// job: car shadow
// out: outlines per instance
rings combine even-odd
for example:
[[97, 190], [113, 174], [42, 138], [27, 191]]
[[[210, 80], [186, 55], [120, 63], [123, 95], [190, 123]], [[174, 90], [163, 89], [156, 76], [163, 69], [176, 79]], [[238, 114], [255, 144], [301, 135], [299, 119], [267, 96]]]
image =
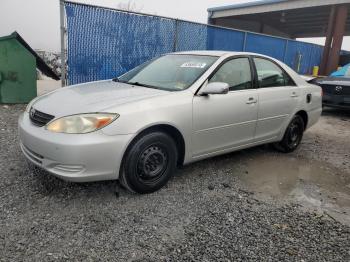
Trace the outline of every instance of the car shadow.
[[258, 157], [264, 155], [276, 155], [280, 154], [269, 145], [267, 144], [265, 145], [257, 146], [250, 148], [244, 149], [221, 155], [216, 156], [195, 162], [181, 167], [180, 172], [176, 173], [176, 177], [182, 177], [187, 175], [190, 173], [196, 173], [201, 174], [201, 170], [206, 171], [211, 170], [209, 171], [215, 172], [219, 170], [224, 170], [228, 168], [232, 168], [232, 165], [235, 165], [235, 167], [243, 166], [247, 164], [252, 158]]
[[29, 171], [33, 174], [33, 178], [32, 182], [36, 193], [41, 195], [46, 196], [68, 199], [82, 198], [111, 195], [115, 196], [116, 189], [119, 183], [116, 181], [102, 181], [81, 183], [77, 183], [65, 181], [54, 176], [48, 172], [42, 169], [29, 165]]

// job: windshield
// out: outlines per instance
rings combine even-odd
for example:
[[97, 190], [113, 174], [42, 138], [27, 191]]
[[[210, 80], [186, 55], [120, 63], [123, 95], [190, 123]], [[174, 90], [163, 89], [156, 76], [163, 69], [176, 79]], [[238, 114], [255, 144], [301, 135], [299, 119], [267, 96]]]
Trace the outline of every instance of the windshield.
[[119, 81], [153, 88], [157, 88], [172, 91], [176, 91], [183, 90], [189, 87], [219, 58], [212, 56], [190, 55], [166, 55], [150, 61], [137, 67], [118, 78]]

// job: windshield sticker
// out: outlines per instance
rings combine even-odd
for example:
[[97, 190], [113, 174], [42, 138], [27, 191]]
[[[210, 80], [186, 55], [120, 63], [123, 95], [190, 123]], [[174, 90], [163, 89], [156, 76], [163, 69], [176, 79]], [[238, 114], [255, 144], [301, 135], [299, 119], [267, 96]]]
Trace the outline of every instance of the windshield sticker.
[[183, 68], [204, 68], [206, 65], [206, 63], [194, 62], [187, 62], [183, 64], [180, 66]]

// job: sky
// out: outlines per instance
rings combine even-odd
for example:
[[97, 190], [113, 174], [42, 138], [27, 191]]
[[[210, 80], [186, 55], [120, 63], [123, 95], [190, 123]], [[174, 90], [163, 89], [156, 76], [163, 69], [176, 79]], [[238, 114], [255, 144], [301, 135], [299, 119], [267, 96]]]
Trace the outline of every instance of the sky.
[[[14, 31], [19, 32], [32, 48], [50, 51], [60, 51], [59, 0], [1, 0], [0, 17], [0, 36], [8, 35]], [[252, 1], [232, 0], [134, 0], [133, 4], [136, 9], [144, 13], [148, 13], [203, 23], [207, 23], [207, 7], [219, 6]], [[130, 0], [73, 0], [71, 1], [86, 3], [108, 7], [117, 8], [127, 4]], [[312, 39], [304, 39], [302, 40], [324, 45], [324, 38], [314, 38]], [[343, 49], [350, 50], [350, 37], [346, 37], [343, 43]]]

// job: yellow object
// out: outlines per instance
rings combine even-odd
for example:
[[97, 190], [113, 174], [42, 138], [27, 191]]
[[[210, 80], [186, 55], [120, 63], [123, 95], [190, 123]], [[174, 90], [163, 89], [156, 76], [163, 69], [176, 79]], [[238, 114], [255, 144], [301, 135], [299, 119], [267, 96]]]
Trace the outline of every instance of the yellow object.
[[319, 70], [319, 66], [315, 66], [313, 67], [313, 71], [312, 75], [314, 76], [318, 76]]

